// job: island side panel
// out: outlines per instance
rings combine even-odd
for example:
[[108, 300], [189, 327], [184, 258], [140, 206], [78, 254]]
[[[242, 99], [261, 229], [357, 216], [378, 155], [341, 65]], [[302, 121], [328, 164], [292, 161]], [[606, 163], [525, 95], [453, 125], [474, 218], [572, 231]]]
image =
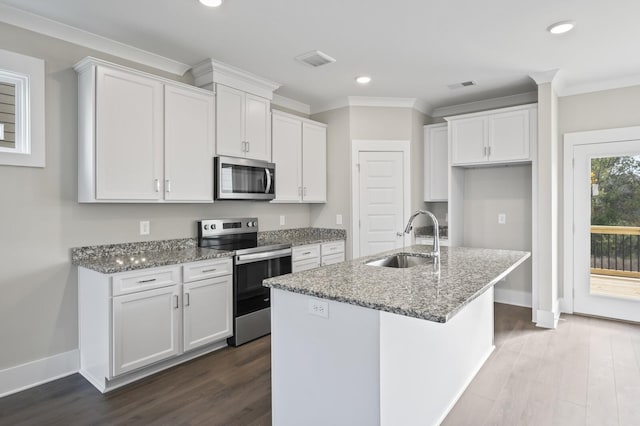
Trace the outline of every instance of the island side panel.
[[[272, 417], [274, 426], [380, 425], [379, 386], [379, 311], [338, 302], [316, 298], [271, 288], [272, 350]], [[309, 303], [312, 299], [326, 302], [328, 307], [328, 318], [309, 314]]]
[[437, 425], [441, 423], [494, 349], [493, 340], [494, 319], [493, 312], [493, 287], [466, 306], [447, 323], [437, 323], [385, 312], [380, 313], [380, 338], [381, 426]]

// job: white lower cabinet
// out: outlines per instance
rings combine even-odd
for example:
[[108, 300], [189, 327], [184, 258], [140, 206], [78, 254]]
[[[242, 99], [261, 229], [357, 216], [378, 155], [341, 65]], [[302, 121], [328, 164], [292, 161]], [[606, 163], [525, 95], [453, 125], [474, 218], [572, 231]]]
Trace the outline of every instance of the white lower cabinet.
[[114, 274], [104, 274], [81, 267], [78, 271], [80, 373], [101, 391], [105, 392], [208, 352], [226, 346], [226, 338], [232, 336], [232, 258], [223, 258], [171, 266], [146, 269]]
[[183, 284], [183, 347], [185, 352], [216, 341], [229, 337], [233, 334], [232, 317], [232, 306], [229, 302], [232, 298], [232, 276], [228, 275], [224, 277], [193, 282]]
[[180, 354], [180, 328], [179, 285], [172, 286], [125, 295], [113, 298], [113, 377]]
[[339, 263], [344, 261], [344, 241], [333, 241], [320, 244], [313, 244], [295, 247], [292, 250], [292, 273], [300, 272], [332, 264]]

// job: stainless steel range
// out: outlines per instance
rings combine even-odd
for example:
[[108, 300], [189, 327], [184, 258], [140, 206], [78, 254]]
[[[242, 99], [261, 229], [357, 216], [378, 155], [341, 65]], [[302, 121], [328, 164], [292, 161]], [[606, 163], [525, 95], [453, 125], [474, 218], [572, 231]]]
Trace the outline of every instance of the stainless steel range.
[[230, 345], [237, 346], [270, 333], [270, 289], [262, 286], [263, 279], [291, 273], [291, 244], [272, 244], [259, 246], [257, 241], [258, 223], [258, 218], [240, 218], [238, 219], [215, 219], [198, 221], [198, 245], [202, 247], [235, 251], [234, 262], [234, 293], [233, 297], [234, 327], [234, 335], [227, 340]]

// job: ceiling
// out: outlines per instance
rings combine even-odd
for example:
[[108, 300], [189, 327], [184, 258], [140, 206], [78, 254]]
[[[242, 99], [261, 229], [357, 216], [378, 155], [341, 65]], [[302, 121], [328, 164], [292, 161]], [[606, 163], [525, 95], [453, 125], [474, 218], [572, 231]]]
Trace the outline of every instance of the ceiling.
[[[349, 96], [395, 97], [418, 98], [435, 108], [528, 92], [536, 89], [529, 74], [558, 69], [564, 93], [569, 94], [640, 83], [640, 55], [636, 54], [640, 41], [640, 3], [636, 0], [616, 0], [612, 2], [597, 0], [451, 0], [447, 1], [425, 0], [226, 0], [220, 8], [205, 8], [196, 0], [116, 0], [102, 1], [70, 0], [0, 0], [0, 4], [8, 5], [190, 65], [212, 58], [281, 83], [278, 94], [309, 104], [316, 110]], [[335, 63], [315, 69], [297, 62], [293, 57], [312, 50], [320, 50], [337, 59]], [[578, 21], [571, 33], [553, 36], [545, 30], [551, 23], [568, 19]], [[374, 78], [370, 85], [360, 88], [353, 79], [364, 73]], [[469, 80], [477, 81], [477, 86], [452, 90], [447, 85]]]

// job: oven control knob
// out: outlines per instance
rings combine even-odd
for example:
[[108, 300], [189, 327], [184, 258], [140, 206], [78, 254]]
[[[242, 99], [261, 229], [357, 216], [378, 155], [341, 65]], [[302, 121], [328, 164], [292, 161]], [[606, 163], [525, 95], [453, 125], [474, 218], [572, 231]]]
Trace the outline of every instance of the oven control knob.
[[209, 225], [204, 225], [204, 230], [208, 230], [209, 229]]
[[249, 227], [253, 227], [254, 226], [252, 221], [248, 221], [250, 222], [247, 222], [247, 226]]

